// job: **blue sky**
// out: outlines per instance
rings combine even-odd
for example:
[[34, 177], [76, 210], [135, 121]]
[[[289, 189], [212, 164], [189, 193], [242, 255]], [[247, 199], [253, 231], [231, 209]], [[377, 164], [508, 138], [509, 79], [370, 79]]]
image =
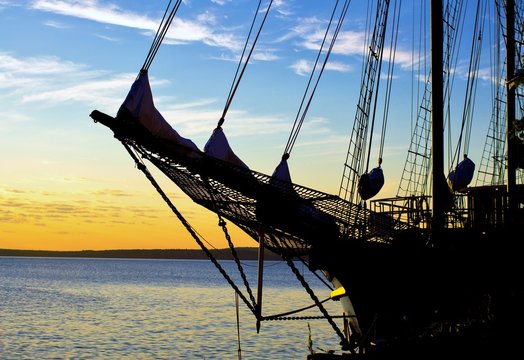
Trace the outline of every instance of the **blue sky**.
[[[63, 248], [90, 248], [86, 238], [108, 238], [107, 234], [139, 226], [145, 229], [171, 220], [168, 209], [133, 165], [131, 160], [109, 130], [91, 120], [88, 115], [95, 109], [114, 115], [125, 97], [145, 58], [167, 1], [62, 0], [0, 1], [0, 150], [3, 168], [0, 183], [1, 215], [0, 249], [30, 247], [23, 239], [42, 236], [42, 241], [32, 247], [49, 248], [54, 235]], [[249, 167], [270, 174], [280, 159], [305, 88], [311, 64], [315, 57], [334, 1], [276, 0], [273, 4], [267, 23], [226, 119], [224, 130], [234, 150]], [[202, 149], [220, 117], [257, 1], [249, 0], [187, 0], [181, 7], [149, 71], [156, 107], [181, 135], [190, 138]], [[353, 2], [289, 163], [293, 181], [331, 193], [337, 194], [359, 91], [365, 20], [363, 2]], [[386, 178], [385, 197], [395, 194], [410, 138], [410, 106], [412, 75], [412, 21], [421, 11], [404, 1], [397, 56], [396, 70], [383, 166]], [[481, 140], [475, 155], [480, 156], [489, 119], [489, 102], [478, 105], [486, 116], [472, 130]], [[181, 201], [188, 216], [198, 222], [205, 216], [174, 187], [167, 189]], [[158, 243], [142, 243], [122, 238], [107, 240], [114, 247], [160, 247]], [[462, 57], [457, 64], [457, 87], [461, 86], [467, 63]], [[482, 64], [485, 81], [479, 83], [479, 91], [489, 93], [489, 76]], [[161, 233], [164, 244], [172, 237]]]

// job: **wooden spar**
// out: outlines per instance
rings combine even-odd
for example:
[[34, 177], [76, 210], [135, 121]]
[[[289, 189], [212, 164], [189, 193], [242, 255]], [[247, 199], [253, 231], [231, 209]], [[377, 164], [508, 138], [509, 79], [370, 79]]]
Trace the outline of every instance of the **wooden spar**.
[[433, 231], [438, 233], [444, 226], [444, 216], [445, 198], [443, 190], [444, 162], [443, 127], [443, 25], [443, 19], [442, 0], [431, 0], [431, 100], [432, 106], [431, 110], [432, 126], [432, 196], [433, 212], [432, 225]]
[[259, 236], [258, 263], [258, 267], [257, 290], [257, 305], [256, 303], [257, 318], [256, 327], [257, 333], [259, 333], [260, 327], [260, 320], [262, 316], [262, 300], [263, 282], [264, 248], [264, 233], [262, 227], [259, 230]]
[[506, 52], [507, 56], [506, 63], [506, 89], [507, 93], [506, 116], [506, 138], [507, 144], [506, 148], [507, 164], [507, 182], [508, 204], [508, 220], [510, 227], [513, 223], [514, 219], [514, 215], [517, 211], [516, 192], [516, 159], [515, 154], [517, 153], [515, 136], [514, 132], [515, 114], [515, 87], [510, 85], [510, 81], [514, 78], [515, 66], [515, 36], [514, 29], [515, 23], [514, 0], [507, 0], [506, 3]]

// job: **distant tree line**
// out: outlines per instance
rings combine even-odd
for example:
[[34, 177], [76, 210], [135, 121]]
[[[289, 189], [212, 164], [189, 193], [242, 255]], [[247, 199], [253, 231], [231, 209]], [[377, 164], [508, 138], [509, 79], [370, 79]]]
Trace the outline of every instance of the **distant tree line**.
[[[38, 257], [61, 257], [84, 258], [123, 258], [146, 259], [208, 259], [207, 255], [202, 251], [197, 249], [143, 249], [119, 250], [93, 250], [71, 251], [28, 250], [0, 249], [0, 256]], [[236, 250], [240, 259], [245, 260], [256, 260], [258, 257], [258, 248], [248, 247], [236, 248]], [[210, 251], [218, 260], [234, 260], [230, 249], [215, 249]], [[270, 260], [280, 260], [279, 256], [266, 250], [265, 259]]]

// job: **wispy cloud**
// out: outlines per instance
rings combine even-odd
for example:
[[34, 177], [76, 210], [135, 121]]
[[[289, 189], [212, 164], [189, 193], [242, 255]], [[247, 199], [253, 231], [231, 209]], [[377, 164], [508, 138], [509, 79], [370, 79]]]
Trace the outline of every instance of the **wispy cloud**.
[[275, 10], [272, 10], [277, 12], [278, 16], [285, 17], [289, 17], [293, 15], [294, 13], [293, 11], [286, 0], [274, 0], [272, 5], [274, 9]]
[[[291, 39], [296, 39], [296, 43], [299, 48], [318, 52], [324, 37], [326, 22], [315, 17], [308, 18], [281, 37], [278, 41], [287, 41]], [[332, 52], [334, 54], [350, 57], [358, 56], [362, 55], [365, 48], [365, 42], [366, 36], [364, 32], [358, 31], [341, 31], [338, 36]], [[414, 64], [414, 60], [411, 52], [401, 49], [396, 49], [395, 62], [402, 70], [409, 70]], [[290, 67], [298, 74], [303, 75], [310, 72], [311, 67], [311, 63], [304, 60], [299, 60]], [[333, 62], [327, 64], [331, 70], [346, 72], [351, 70], [351, 66], [340, 62]], [[390, 49], [387, 46], [384, 50], [384, 60], [388, 61]]]
[[112, 76], [108, 79], [95, 79], [81, 83], [65, 84], [65, 86], [57, 89], [48, 89], [21, 96], [22, 102], [39, 102], [48, 104], [55, 104], [73, 101], [91, 104], [96, 104], [104, 106], [118, 105], [123, 99], [117, 99], [116, 93], [122, 93], [122, 89], [128, 88], [137, 74], [121, 74]]
[[[104, 3], [96, 0], [37, 0], [32, 2], [31, 9], [48, 12], [66, 16], [75, 17], [106, 24], [132, 28], [141, 30], [145, 30], [144, 34], [150, 36], [154, 35], [160, 22], [160, 18], [153, 18], [145, 14], [136, 13], [122, 8], [117, 5]], [[223, 31], [224, 29], [216, 26], [212, 26], [214, 23], [212, 16], [199, 16], [196, 20], [184, 19], [177, 16], [174, 20], [172, 25], [166, 36], [165, 43], [170, 44], [174, 44], [192, 42], [201, 42], [208, 45], [222, 47], [234, 50], [241, 49], [241, 43], [234, 33]]]
[[107, 189], [99, 189], [91, 191], [90, 194], [94, 195], [95, 196], [107, 196], [126, 197], [130, 197], [134, 195], [130, 192], [126, 192], [122, 190], [118, 189], [114, 189], [108, 188], [110, 189], [105, 188]]
[[120, 41], [119, 39], [104, 35], [100, 34], [96, 34], [97, 37], [102, 39], [105, 40], [112, 42], [116, 42]]
[[70, 27], [71, 26], [55, 21], [49, 20], [44, 22], [44, 26], [45, 24], [46, 26], [58, 29], [69, 29]]
[[31, 4], [31, 8], [38, 10], [45, 11], [67, 16], [71, 16], [108, 24], [118, 25], [123, 26], [142, 29], [156, 29], [158, 22], [143, 15], [127, 11], [113, 4], [103, 4], [95, 0], [87, 0], [83, 1], [79, 0], [36, 0]]
[[[66, 102], [73, 101], [96, 105], [119, 106], [122, 100], [121, 96], [130, 86], [136, 76], [134, 73], [110, 74], [104, 71], [91, 70], [85, 65], [62, 60], [57, 57], [44, 56], [24, 58], [19, 58], [4, 52], [0, 52], [0, 98], [9, 98], [22, 103], [38, 102], [49, 106]], [[168, 82], [153, 80], [153, 84], [160, 85]], [[24, 115], [18, 115], [18, 120], [24, 120]]]
[[[227, 137], [258, 135], [276, 134], [289, 131], [290, 127], [290, 120], [286, 117], [273, 114], [269, 115], [251, 114], [243, 110], [233, 109], [228, 112], [227, 119]], [[163, 115], [168, 119], [173, 127], [183, 135], [192, 137], [199, 136], [208, 136], [215, 127], [222, 112], [220, 107], [197, 106], [190, 108], [168, 108], [162, 111]]]
[[[50, 75], [62, 73], [76, 73], [86, 68], [84, 67], [86, 66], [67, 61], [61, 61], [58, 57], [49, 56], [33, 57], [22, 59], [17, 58], [5, 52], [0, 52], [0, 71], [5, 74], [6, 72], [16, 75], [22, 75], [26, 74], [35, 75]], [[0, 86], [5, 85], [0, 82]]]
[[[40, 199], [37, 193], [15, 188], [0, 189], [0, 224], [24, 224], [43, 225], [51, 222], [72, 220], [78, 222], [106, 224], [132, 224], [138, 215], [148, 214], [147, 219], [159, 218], [158, 212], [154, 208], [135, 203], [132, 207], [127, 203], [120, 202], [115, 199], [125, 197], [133, 201], [137, 194], [126, 192], [116, 189], [102, 189], [89, 192], [96, 197], [85, 200], [73, 193], [46, 194]], [[100, 200], [104, 198], [108, 199], [105, 204]]]
[[219, 5], [224, 5], [232, 1], [233, 0], [211, 0], [211, 2]]
[[[106, 72], [90, 70], [87, 66], [66, 61], [53, 57], [18, 58], [6, 53], [0, 53], [0, 98], [8, 98], [20, 103], [37, 103], [47, 107], [74, 102], [95, 106], [100, 109], [118, 109], [127, 91], [136, 77], [135, 73], [110, 74]], [[159, 97], [155, 99], [157, 106], [164, 116], [182, 136], [201, 136], [210, 134], [210, 129], [214, 128], [222, 111], [221, 105], [214, 99], [205, 98], [191, 100], [190, 102], [174, 103], [171, 97]], [[233, 109], [228, 112], [229, 136], [281, 133], [289, 131], [289, 119], [277, 114], [251, 114], [241, 109]], [[168, 81], [151, 78], [151, 87], [156, 88], [166, 85]], [[11, 116], [12, 121], [22, 121], [27, 118], [21, 113], [15, 117]]]
[[[30, 120], [30, 117], [26, 115], [21, 113], [5, 112], [0, 112], [0, 117], [2, 120], [1, 124], [2, 123], [8, 122], [12, 122], [16, 123], [23, 122]], [[0, 129], [2, 129], [2, 127], [0, 124]]]
[[[300, 75], [305, 76], [310, 74], [314, 65], [315, 64], [311, 61], [300, 59], [290, 66], [296, 74]], [[325, 69], [340, 72], [348, 72], [352, 70], [351, 65], [340, 62], [327, 62]], [[321, 68], [317, 68], [318, 71]]]

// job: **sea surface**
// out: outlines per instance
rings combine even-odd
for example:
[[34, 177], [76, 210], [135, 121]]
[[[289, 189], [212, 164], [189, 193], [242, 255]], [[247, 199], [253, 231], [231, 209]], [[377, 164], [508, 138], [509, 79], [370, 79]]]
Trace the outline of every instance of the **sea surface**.
[[[211, 262], [206, 260], [161, 260], [0, 257], [0, 359], [239, 359], [238, 329], [240, 334], [240, 354], [242, 359], [305, 359], [309, 353], [308, 340], [310, 336], [316, 351], [332, 349], [339, 350], [339, 339], [326, 320], [278, 321], [262, 322], [260, 331], [257, 335], [255, 318], [240, 299], [238, 327], [234, 291]], [[264, 269], [263, 314], [267, 316], [292, 310], [312, 304], [312, 300], [284, 262], [266, 262]], [[306, 277], [321, 300], [328, 298], [330, 290], [299, 264], [298, 268]], [[256, 261], [242, 261], [255, 295], [257, 267]], [[234, 261], [220, 261], [225, 270], [233, 275], [236, 284], [243, 284]], [[325, 305], [332, 315], [339, 315], [341, 311], [340, 303], [328, 301]], [[314, 309], [296, 315], [318, 316], [320, 312]]]

